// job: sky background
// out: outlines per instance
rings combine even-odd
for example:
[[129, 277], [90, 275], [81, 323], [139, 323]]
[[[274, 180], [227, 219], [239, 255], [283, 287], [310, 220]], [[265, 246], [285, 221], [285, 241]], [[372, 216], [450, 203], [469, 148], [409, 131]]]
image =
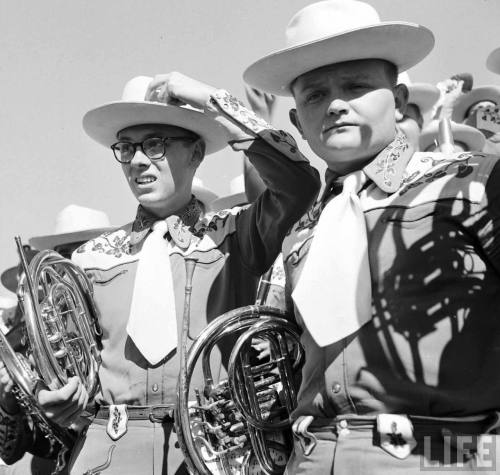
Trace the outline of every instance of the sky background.
[[[312, 1], [298, 0], [69, 0], [0, 0], [0, 134], [2, 150], [0, 185], [0, 271], [13, 265], [17, 260], [13, 236], [20, 234], [25, 242], [32, 236], [49, 234], [53, 231], [55, 215], [70, 203], [106, 210], [113, 224], [120, 225], [134, 219], [136, 204], [110, 151], [91, 141], [81, 128], [81, 117], [91, 108], [120, 98], [123, 86], [129, 78], [139, 75], [152, 75], [176, 70], [218, 87], [227, 89], [243, 99], [242, 73], [250, 63], [267, 53], [284, 46], [284, 30], [292, 14]], [[435, 83], [456, 73], [468, 71], [474, 74], [475, 85], [500, 84], [500, 76], [487, 72], [485, 64], [488, 53], [500, 45], [500, 0], [368, 0], [379, 12], [382, 20], [408, 20], [425, 25], [435, 33], [436, 48], [424, 61], [409, 72], [413, 81]], [[198, 173], [204, 184], [220, 195], [228, 194], [230, 180], [243, 171], [241, 157], [227, 150], [206, 158]], [[290, 101], [283, 100], [278, 103], [275, 124], [291, 131], [287, 116]], [[319, 161], [304, 147], [314, 165]], [[13, 295], [0, 286], [0, 295]]]

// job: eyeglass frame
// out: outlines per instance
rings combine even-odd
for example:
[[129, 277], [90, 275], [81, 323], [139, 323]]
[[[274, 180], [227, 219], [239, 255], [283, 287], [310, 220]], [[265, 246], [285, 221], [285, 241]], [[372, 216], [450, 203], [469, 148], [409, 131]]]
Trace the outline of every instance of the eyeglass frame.
[[[161, 160], [166, 157], [167, 147], [167, 141], [187, 141], [191, 143], [195, 142], [200, 137], [188, 136], [164, 137], [159, 137], [153, 136], [147, 138], [141, 142], [134, 142], [123, 140], [114, 143], [110, 147], [116, 160], [121, 164], [130, 164], [134, 157], [137, 151], [138, 146], [140, 146], [141, 151], [149, 160], [153, 161], [157, 161]], [[159, 139], [163, 142], [164, 150], [163, 154], [159, 157], [149, 157], [144, 150], [144, 142], [152, 139]], [[134, 152], [131, 157], [129, 161], [124, 161], [120, 160], [117, 156], [117, 151], [114, 147], [121, 143], [129, 144], [134, 146]]]

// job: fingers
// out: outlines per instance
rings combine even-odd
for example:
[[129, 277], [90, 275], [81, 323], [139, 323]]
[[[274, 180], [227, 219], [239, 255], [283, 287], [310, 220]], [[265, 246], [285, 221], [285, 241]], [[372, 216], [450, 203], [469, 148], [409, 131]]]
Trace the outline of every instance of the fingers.
[[252, 347], [257, 351], [257, 355], [256, 356], [258, 360], [262, 360], [266, 358], [270, 357], [270, 343], [268, 340], [264, 340], [254, 339], [252, 342]]
[[72, 377], [65, 386], [57, 390], [41, 390], [38, 395], [38, 400], [48, 417], [59, 425], [67, 427], [82, 413], [88, 401], [88, 395], [86, 390], [83, 385], [77, 377]]
[[18, 409], [18, 404], [12, 392], [14, 388], [14, 383], [3, 362], [4, 361], [0, 361], [0, 406], [6, 410], [10, 413], [15, 413]]
[[172, 72], [172, 73], [156, 75], [149, 85], [144, 100], [160, 102], [167, 104], [180, 106], [186, 104], [177, 96], [176, 89], [176, 84], [184, 77], [180, 73]]
[[12, 391], [13, 387], [13, 381], [5, 366], [6, 365], [2, 362], [4, 361], [0, 362], [0, 390], [4, 392], [5, 393], [9, 393]]

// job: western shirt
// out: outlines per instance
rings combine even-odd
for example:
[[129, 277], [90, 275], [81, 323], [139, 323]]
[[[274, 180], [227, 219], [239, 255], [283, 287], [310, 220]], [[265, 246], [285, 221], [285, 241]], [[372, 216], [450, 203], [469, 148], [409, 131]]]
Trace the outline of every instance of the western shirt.
[[[296, 316], [303, 329], [301, 340], [306, 354], [297, 409], [292, 416], [309, 415], [328, 418], [346, 414], [402, 413], [431, 416], [461, 416], [479, 414], [500, 409], [500, 320], [496, 315], [500, 306], [500, 170], [498, 157], [478, 152], [466, 152], [454, 154], [430, 153], [414, 153], [403, 134], [398, 136], [363, 169], [369, 180], [358, 194], [365, 214], [368, 237], [368, 251], [372, 282], [372, 319], [355, 333], [340, 341], [322, 348], [314, 342], [297, 311]], [[327, 174], [327, 188], [321, 199], [297, 222], [285, 239], [283, 248], [288, 294], [298, 281], [322, 209], [333, 194], [340, 192], [331, 174]], [[335, 327], [335, 313], [326, 317]], [[343, 252], [332, 248], [329, 252]]]

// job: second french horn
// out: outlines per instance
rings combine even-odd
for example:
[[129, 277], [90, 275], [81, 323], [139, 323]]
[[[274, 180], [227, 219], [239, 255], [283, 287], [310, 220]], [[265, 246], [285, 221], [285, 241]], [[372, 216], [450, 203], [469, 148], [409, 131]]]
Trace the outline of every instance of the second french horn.
[[[178, 382], [176, 416], [176, 430], [179, 443], [185, 455], [190, 472], [196, 474], [222, 473], [228, 475], [266, 474], [275, 475], [283, 473], [291, 448], [291, 439], [289, 415], [296, 406], [296, 375], [303, 361], [303, 350], [300, 344], [298, 327], [287, 320], [284, 312], [271, 307], [252, 305], [230, 311], [211, 322], [201, 333], [187, 352], [185, 336], [188, 332], [183, 328], [183, 340], [181, 346], [181, 368]], [[229, 357], [227, 379], [220, 380], [211, 367], [212, 351], [227, 337], [237, 339]], [[186, 261], [187, 278], [184, 323], [189, 321], [190, 279], [196, 262]], [[266, 360], [257, 360], [252, 349], [256, 339], [268, 342], [270, 355]], [[192, 387], [196, 365], [201, 365], [204, 387]]]

